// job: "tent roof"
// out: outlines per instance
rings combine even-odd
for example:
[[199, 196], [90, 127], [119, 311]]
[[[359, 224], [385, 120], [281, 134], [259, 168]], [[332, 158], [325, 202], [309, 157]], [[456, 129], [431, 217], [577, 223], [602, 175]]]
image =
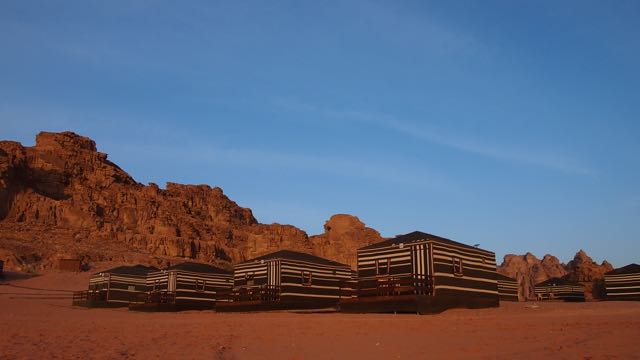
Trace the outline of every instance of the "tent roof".
[[216, 267], [209, 264], [192, 262], [185, 262], [168, 267], [167, 270], [182, 270], [192, 272], [202, 273], [225, 274], [231, 274], [233, 272]]
[[133, 266], [121, 266], [106, 270], [99, 272], [102, 273], [123, 274], [124, 275], [136, 275], [141, 276], [146, 275], [150, 272], [160, 270], [155, 267], [142, 265], [138, 264]]
[[501, 280], [512, 281], [517, 282], [517, 279], [513, 278], [510, 277], [499, 273], [496, 273], [497, 277], [496, 275], [497, 280]]
[[428, 233], [417, 231], [415, 231], [410, 233], [402, 235], [397, 236], [393, 238], [376, 243], [361, 248], [358, 250], [364, 250], [380, 248], [387, 247], [392, 245], [401, 243], [406, 244], [427, 240], [436, 240], [436, 241], [453, 245], [465, 247], [471, 249], [479, 250], [487, 252], [491, 252], [490, 251], [482, 249], [455, 241]]
[[348, 265], [336, 262], [328, 259], [305, 253], [288, 250], [282, 250], [271, 253], [245, 261], [244, 263], [254, 262], [262, 260], [283, 259], [304, 261], [324, 265], [337, 266], [341, 266], [350, 268]]
[[560, 278], [551, 278], [547, 280], [537, 284], [534, 286], [546, 286], [563, 285], [567, 285], [582, 286], [581, 284], [570, 280], [567, 276], [564, 276]]
[[633, 263], [620, 268], [616, 269], [606, 273], [605, 275], [618, 275], [623, 274], [640, 273], [640, 265]]

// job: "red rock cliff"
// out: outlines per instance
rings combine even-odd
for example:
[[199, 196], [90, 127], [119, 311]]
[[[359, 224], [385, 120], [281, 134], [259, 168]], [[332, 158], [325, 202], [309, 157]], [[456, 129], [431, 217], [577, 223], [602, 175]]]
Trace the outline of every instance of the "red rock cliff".
[[585, 293], [588, 299], [600, 299], [606, 297], [606, 291], [604, 285], [604, 275], [605, 273], [613, 270], [613, 266], [605, 260], [600, 266], [595, 262], [581, 249], [567, 265], [567, 268], [569, 272], [569, 278], [575, 281], [583, 283], [585, 286]]
[[354, 270], [357, 266], [356, 252], [358, 248], [383, 240], [380, 234], [375, 230], [367, 227], [357, 217], [345, 214], [338, 214], [332, 216], [324, 225], [325, 232], [320, 235], [312, 236], [310, 239], [318, 255], [340, 262], [351, 265]]
[[498, 268], [498, 272], [507, 276], [517, 279], [519, 286], [519, 296], [521, 300], [534, 298], [534, 285], [553, 277], [560, 277], [568, 274], [564, 267], [556, 257], [549, 255], [545, 255], [541, 261], [534, 254], [528, 253], [524, 255], [516, 255], [510, 254], [505, 256], [503, 262]]
[[250, 209], [241, 207], [227, 197], [220, 188], [203, 185], [183, 185], [169, 182], [164, 190], [154, 184], [142, 185], [109, 160], [106, 154], [98, 152], [94, 141], [71, 132], [53, 133], [43, 132], [37, 135], [35, 147], [25, 147], [14, 141], [0, 141], [0, 257], [6, 259], [8, 267], [25, 268], [34, 264], [38, 267], [48, 267], [59, 257], [80, 257], [87, 262], [107, 260], [120, 261], [149, 261], [175, 257], [188, 258], [224, 265], [284, 248], [315, 253], [335, 260], [352, 263], [356, 248], [380, 238], [378, 233], [364, 226], [357, 218], [340, 214], [327, 222], [325, 233], [310, 239], [305, 232], [291, 225], [259, 224]]
[[612, 266], [608, 262], [604, 261], [601, 265], [596, 264], [584, 251], [580, 250], [568, 264], [562, 264], [556, 257], [546, 254], [541, 261], [530, 253], [523, 255], [516, 255], [510, 254], [505, 256], [502, 264], [497, 268], [498, 272], [507, 276], [517, 279], [519, 286], [519, 295], [521, 300], [530, 299], [535, 299], [534, 289], [534, 285], [550, 278], [567, 276], [573, 280], [584, 284], [586, 299], [601, 298], [604, 296], [602, 281], [606, 272], [612, 270]]

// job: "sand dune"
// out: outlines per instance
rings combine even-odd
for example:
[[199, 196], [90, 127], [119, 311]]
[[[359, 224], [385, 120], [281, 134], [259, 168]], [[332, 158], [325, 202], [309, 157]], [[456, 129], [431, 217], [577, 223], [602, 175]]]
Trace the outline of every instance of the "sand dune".
[[266, 313], [219, 314], [211, 311], [174, 313], [137, 313], [122, 309], [83, 309], [70, 306], [69, 291], [85, 288], [89, 274], [52, 273], [30, 278], [10, 278], [0, 289], [0, 359], [174, 359], [336, 359], [353, 358], [386, 359], [458, 358], [501, 359], [519, 358], [524, 359], [552, 358], [557, 359], [640, 359], [640, 302], [542, 303], [536, 308], [530, 303], [504, 303], [499, 309], [467, 310], [451, 310], [442, 314], [430, 316], [379, 314], [354, 315], [334, 313], [322, 314]]

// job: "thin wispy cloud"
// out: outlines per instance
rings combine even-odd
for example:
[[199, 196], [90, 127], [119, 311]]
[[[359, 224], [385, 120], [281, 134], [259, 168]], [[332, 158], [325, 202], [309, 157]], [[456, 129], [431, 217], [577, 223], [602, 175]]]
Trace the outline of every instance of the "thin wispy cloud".
[[521, 149], [491, 144], [488, 141], [458, 134], [453, 134], [437, 127], [423, 124], [418, 124], [399, 120], [395, 117], [384, 114], [370, 113], [359, 111], [345, 111], [319, 107], [311, 104], [300, 103], [286, 99], [276, 99], [275, 105], [290, 111], [313, 113], [318, 116], [346, 121], [360, 122], [381, 127], [403, 135], [446, 147], [455, 150], [487, 158], [524, 164], [534, 165], [569, 174], [588, 175], [594, 175], [594, 170], [582, 164], [576, 159], [560, 154], [552, 153], [539, 149]]
[[372, 162], [358, 158], [340, 157], [282, 152], [263, 149], [218, 147], [209, 145], [195, 146], [168, 147], [164, 146], [160, 149], [153, 146], [142, 146], [122, 144], [112, 144], [120, 151], [134, 153], [139, 157], [150, 159], [162, 154], [164, 161], [190, 161], [200, 164], [224, 164], [236, 167], [258, 170], [271, 170], [275, 169], [292, 170], [329, 174], [338, 177], [350, 178], [394, 184], [441, 191], [455, 191], [454, 186], [451, 180], [435, 172], [424, 169], [408, 167], [386, 162]]
[[542, 151], [538, 151], [534, 153], [528, 153], [518, 149], [513, 149], [501, 148], [484, 143], [477, 140], [467, 139], [450, 135], [434, 129], [402, 122], [395, 120], [384, 122], [386, 126], [406, 135], [469, 153], [495, 159], [535, 165], [563, 172], [584, 175], [593, 175], [593, 171], [589, 168], [581, 164], [576, 160], [562, 155], [554, 154], [546, 154]]
[[[110, 154], [116, 162], [138, 159], [147, 162], [165, 163], [169, 161], [182, 162], [189, 161], [195, 164], [223, 164], [239, 168], [261, 170], [284, 169], [326, 174], [336, 177], [351, 178], [442, 191], [454, 191], [455, 186], [452, 180], [434, 170], [401, 165], [399, 161], [389, 160], [372, 161], [368, 159], [346, 155], [340, 157], [321, 154], [306, 154], [292, 151], [286, 152], [260, 148], [234, 147], [223, 145], [210, 145], [216, 142], [216, 137], [209, 137], [205, 140], [189, 136], [178, 128], [155, 125], [153, 121], [115, 112], [93, 110], [100, 115], [90, 116], [86, 110], [77, 109], [73, 110], [45, 106], [43, 111], [8, 106], [4, 107], [0, 106], [0, 119], [12, 132], [21, 128], [27, 145], [33, 142], [33, 135], [42, 130], [57, 131], [72, 130], [96, 140], [99, 150]], [[92, 135], [98, 133], [102, 134], [114, 132], [124, 132], [132, 136], [113, 140]], [[138, 142], [134, 140], [143, 134], [158, 139], [173, 139], [160, 145], [152, 142]], [[91, 119], [94, 125], [88, 127], [83, 119]], [[190, 138], [191, 144], [186, 144], [180, 140]], [[25, 122], [31, 126], [24, 127]]]

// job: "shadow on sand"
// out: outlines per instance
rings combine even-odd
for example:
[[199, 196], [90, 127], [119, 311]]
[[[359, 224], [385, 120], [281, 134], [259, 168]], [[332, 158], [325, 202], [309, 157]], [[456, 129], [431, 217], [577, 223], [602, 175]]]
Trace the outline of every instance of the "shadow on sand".
[[33, 274], [20, 272], [4, 271], [0, 276], [0, 285], [7, 285], [9, 282], [19, 280], [23, 280], [33, 278], [41, 275], [36, 274]]

